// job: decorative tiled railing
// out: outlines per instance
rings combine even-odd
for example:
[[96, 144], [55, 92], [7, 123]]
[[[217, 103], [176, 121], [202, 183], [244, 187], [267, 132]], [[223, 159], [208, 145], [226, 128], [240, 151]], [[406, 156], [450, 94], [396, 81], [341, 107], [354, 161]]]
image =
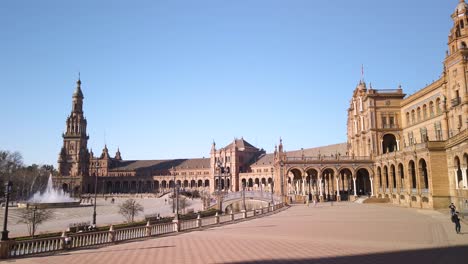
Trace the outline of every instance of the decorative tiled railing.
[[64, 231], [61, 237], [25, 240], [18, 241], [10, 240], [0, 242], [0, 258], [4, 259], [18, 257], [76, 249], [115, 243], [118, 242], [157, 236], [214, 225], [231, 222], [241, 221], [247, 218], [265, 214], [276, 211], [284, 207], [283, 202], [272, 206], [237, 213], [233, 214], [217, 215], [209, 217], [186, 220], [174, 220], [174, 222], [150, 225], [149, 223], [145, 226], [133, 227], [114, 230], [112, 225], [108, 231], [93, 232], [67, 235]]

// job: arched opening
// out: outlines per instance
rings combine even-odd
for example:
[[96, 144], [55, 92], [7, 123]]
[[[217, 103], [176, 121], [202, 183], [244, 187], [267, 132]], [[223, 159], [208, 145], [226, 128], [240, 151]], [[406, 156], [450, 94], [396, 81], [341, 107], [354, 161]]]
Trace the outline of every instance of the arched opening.
[[241, 180], [241, 186], [243, 187], [247, 187], [247, 182], [245, 178]]
[[385, 165], [383, 171], [385, 183], [385, 190], [388, 191], [389, 189], [389, 182], [388, 167], [386, 166]]
[[408, 166], [411, 179], [411, 187], [413, 190], [411, 191], [415, 192], [417, 187], [416, 173], [415, 169], [415, 165], [414, 161], [410, 161]]
[[159, 192], [160, 188], [160, 184], [159, 181], [155, 180], [157, 181], [154, 181], [154, 188], [156, 192]]
[[197, 185], [198, 188], [203, 187], [203, 181], [202, 180], [198, 180]]
[[309, 200], [313, 199], [318, 200], [319, 198], [318, 179], [318, 171], [315, 169], [308, 169], [306, 172], [307, 177], [306, 178], [306, 192], [307, 190]]
[[400, 183], [400, 191], [404, 191], [405, 190], [405, 186], [404, 169], [403, 164], [400, 163], [398, 166], [399, 179]]
[[430, 117], [433, 117], [434, 115], [434, 105], [433, 101], [430, 101], [429, 104], [429, 113]]
[[130, 192], [132, 193], [136, 193], [137, 191], [137, 186], [136, 181], [132, 181], [130, 185]]
[[395, 170], [395, 166], [392, 164], [390, 168], [390, 173], [392, 180], [392, 187], [394, 191], [397, 187], [396, 175]]
[[[351, 170], [347, 168], [345, 168], [340, 170], [337, 176], [340, 178], [340, 183], [341, 183], [339, 187], [340, 191], [340, 195], [343, 200], [349, 199], [350, 196], [353, 195], [354, 191], [354, 187]], [[359, 189], [358, 185], [356, 189]]]
[[419, 164], [420, 175], [421, 183], [421, 188], [423, 191], [427, 191], [429, 188], [428, 173], [426, 161], [424, 159], [420, 159]]
[[197, 187], [197, 184], [195, 180], [191, 180], [190, 183], [190, 188], [194, 188]]
[[168, 188], [167, 183], [166, 179], [165, 181], [164, 179], [161, 183], [161, 188], [164, 189]]
[[169, 183], [169, 188], [171, 188], [171, 189], [175, 188], [175, 182], [172, 180], [170, 180]]
[[112, 193], [113, 191], [112, 186], [112, 182], [110, 181], [109, 180], [106, 184], [106, 193]]
[[255, 178], [254, 182], [255, 184], [255, 186], [254, 187], [259, 189], [260, 183], [260, 182], [259, 178]]
[[122, 191], [121, 185], [120, 181], [116, 181], [114, 185], [114, 192], [117, 193], [121, 193]]
[[246, 187], [252, 188], [253, 186], [253, 180], [254, 179], [250, 178], [248, 180], [248, 186]]
[[323, 179], [322, 183], [322, 187], [324, 190], [323, 195], [324, 193], [325, 198], [327, 201], [331, 200], [335, 200], [336, 194], [334, 186], [336, 185], [334, 176], [334, 171], [331, 169], [325, 169], [322, 173], [322, 179]]
[[188, 180], [184, 180], [183, 183], [183, 188], [188, 188], [189, 186], [189, 181]]
[[383, 137], [382, 148], [383, 146], [383, 151], [384, 155], [386, 153], [397, 151], [397, 143], [395, 135], [391, 134], [385, 134]]
[[455, 156], [454, 163], [455, 163], [456, 179], [456, 187], [458, 187], [460, 189], [464, 187], [463, 184], [463, 175], [461, 167], [461, 163], [459, 157], [457, 156]]
[[428, 105], [424, 104], [422, 109], [423, 115], [423, 120], [426, 120], [428, 116], [427, 115], [427, 106]]
[[437, 114], [440, 114], [442, 111], [441, 105], [441, 101], [440, 98], [437, 98], [436, 101], [436, 108]]
[[356, 173], [356, 186], [358, 193], [358, 195], [366, 195], [370, 196], [372, 192], [371, 189], [370, 175], [368, 170], [364, 168], [360, 168]]
[[205, 181], [204, 187], [209, 187], [210, 186], [210, 182], [207, 178]]
[[[462, 49], [466, 49], [467, 48], [467, 44], [465, 42], [461, 42], [461, 47]], [[461, 24], [463, 29], [463, 20], [461, 21], [462, 23]]]
[[129, 191], [129, 185], [128, 181], [124, 181], [123, 184], [123, 193], [128, 193]]
[[183, 186], [182, 185], [182, 184], [181, 180], [177, 180], [176, 182], [176, 186], [179, 187]]
[[300, 195], [305, 194], [304, 190], [303, 189], [303, 181], [302, 172], [298, 169], [291, 169], [289, 172], [289, 177], [293, 178], [292, 179], [292, 181], [289, 185], [289, 191], [288, 193], [296, 195]]
[[382, 175], [381, 168], [379, 167], [377, 167], [377, 175], [378, 181], [379, 191], [382, 192], [383, 188]]

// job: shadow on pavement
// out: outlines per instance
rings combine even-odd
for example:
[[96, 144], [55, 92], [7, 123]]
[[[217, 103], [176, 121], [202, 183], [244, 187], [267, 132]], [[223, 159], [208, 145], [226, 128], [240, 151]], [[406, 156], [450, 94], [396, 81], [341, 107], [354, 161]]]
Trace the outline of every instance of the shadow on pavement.
[[227, 262], [233, 264], [238, 263], [273, 264], [285, 263], [283, 264], [309, 263], [332, 264], [342, 264], [357, 263], [362, 264], [366, 263], [379, 264], [390, 263], [394, 264], [413, 263], [411, 264], [423, 263], [427, 264], [432, 263], [444, 264], [467, 263], [468, 259], [468, 246], [456, 246], [458, 247], [439, 248], [390, 252], [370, 254], [360, 255], [314, 258], [290, 259], [257, 260], [241, 262]]

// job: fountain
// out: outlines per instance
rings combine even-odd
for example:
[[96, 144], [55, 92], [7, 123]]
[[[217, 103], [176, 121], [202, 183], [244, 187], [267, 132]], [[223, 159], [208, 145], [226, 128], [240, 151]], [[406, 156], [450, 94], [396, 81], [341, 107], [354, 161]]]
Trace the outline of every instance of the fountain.
[[53, 188], [52, 175], [50, 175], [48, 181], [46, 189], [43, 193], [39, 191], [34, 194], [32, 198], [25, 202], [18, 203], [18, 208], [27, 208], [32, 206], [38, 208], [52, 208], [69, 207], [73, 207], [80, 206], [80, 202], [71, 197], [66, 193], [60, 189]]

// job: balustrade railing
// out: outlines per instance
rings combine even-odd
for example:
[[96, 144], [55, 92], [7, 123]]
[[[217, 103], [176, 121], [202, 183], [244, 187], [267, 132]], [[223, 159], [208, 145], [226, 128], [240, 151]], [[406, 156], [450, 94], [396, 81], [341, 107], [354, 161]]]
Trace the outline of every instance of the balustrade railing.
[[283, 202], [272, 206], [231, 214], [220, 215], [198, 219], [182, 220], [175, 222], [133, 227], [113, 230], [112, 226], [109, 231], [104, 231], [72, 234], [67, 236], [63, 233], [62, 237], [58, 237], [17, 241], [13, 240], [5, 241], [0, 241], [0, 258], [4, 259], [7, 258], [18, 257], [44, 253], [102, 245], [123, 241], [161, 235], [186, 230], [235, 221], [267, 213], [278, 210], [284, 207]]
[[57, 238], [52, 238], [38, 239], [19, 241], [14, 243], [10, 248], [10, 256], [13, 257], [24, 256], [41, 253], [52, 252], [57, 251], [62, 249], [64, 243], [63, 238], [59, 237]]

